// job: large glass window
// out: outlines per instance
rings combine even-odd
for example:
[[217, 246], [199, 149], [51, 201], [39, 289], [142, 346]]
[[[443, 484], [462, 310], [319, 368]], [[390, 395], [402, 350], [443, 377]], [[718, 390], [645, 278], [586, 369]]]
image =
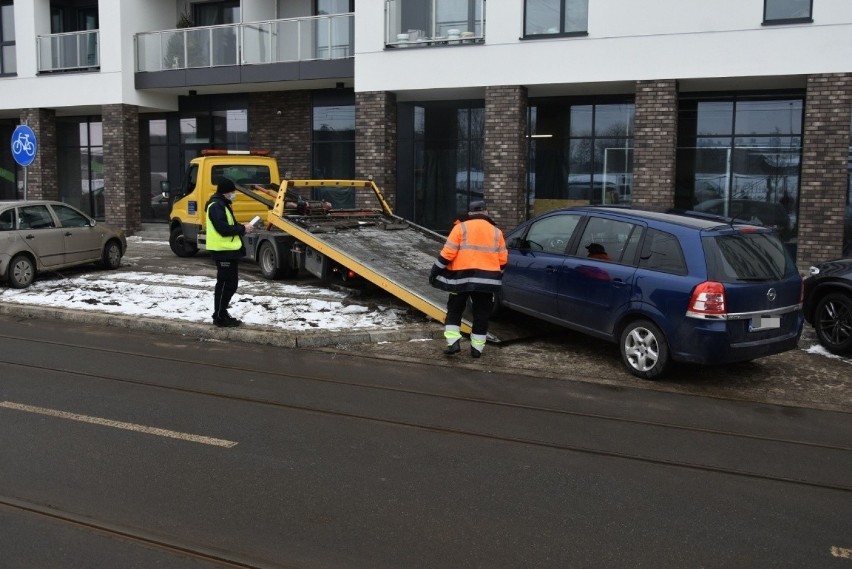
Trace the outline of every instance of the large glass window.
[[[440, 231], [448, 232], [460, 213], [467, 212], [470, 202], [483, 199], [483, 162], [484, 110], [480, 103], [453, 102], [449, 103], [426, 103], [413, 106], [413, 130], [412, 157], [414, 193], [413, 218], [416, 223]], [[407, 173], [403, 173], [403, 178], [408, 179]]]
[[16, 74], [16, 54], [14, 16], [14, 7], [11, 1], [8, 0], [4, 1], [0, 1], [0, 76], [5, 75], [12, 75]]
[[103, 129], [101, 120], [93, 118], [57, 118], [58, 177], [60, 200], [72, 205], [96, 218], [103, 219], [105, 213], [104, 201]]
[[484, 38], [484, 0], [386, 0], [387, 35], [386, 42], [390, 46], [401, 47], [472, 43], [480, 41]]
[[177, 153], [178, 149], [176, 144], [169, 145], [168, 135], [168, 122], [166, 118], [145, 119], [140, 122], [140, 137], [143, 142], [140, 163], [141, 173], [141, 212], [143, 220], [167, 221], [173, 197], [171, 191], [169, 172], [169, 160], [170, 152]]
[[632, 190], [634, 104], [627, 102], [599, 103], [554, 99], [537, 101], [530, 105], [529, 115], [530, 139], [529, 196], [534, 215], [561, 207], [593, 203], [630, 203]]
[[764, 24], [787, 23], [809, 22], [812, 21], [812, 0], [764, 0]]
[[525, 7], [524, 36], [532, 36], [566, 34], [586, 34], [588, 27], [588, 0], [526, 0]]
[[793, 242], [796, 235], [802, 138], [803, 100], [800, 96], [776, 97], [731, 97], [715, 99], [682, 99], [680, 103], [675, 204], [677, 208], [690, 209], [728, 216], [775, 227], [787, 243]]
[[313, 109], [312, 162], [312, 174], [315, 178], [324, 179], [353, 179], [355, 172], [355, 104], [327, 104], [316, 100]]

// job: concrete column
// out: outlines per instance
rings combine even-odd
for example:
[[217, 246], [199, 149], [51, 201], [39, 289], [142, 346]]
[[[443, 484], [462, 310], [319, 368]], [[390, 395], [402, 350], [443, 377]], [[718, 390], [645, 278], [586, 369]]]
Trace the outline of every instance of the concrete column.
[[850, 121], [852, 117], [852, 73], [812, 75], [808, 77], [805, 109], [798, 220], [797, 265], [803, 269], [816, 262], [840, 257], [842, 253], [850, 142]]
[[678, 101], [677, 84], [674, 79], [636, 82], [635, 105], [632, 208], [662, 211], [674, 206], [678, 113]]
[[102, 109], [103, 116], [104, 192], [105, 220], [109, 224], [125, 229], [130, 235], [141, 228], [141, 211], [140, 207], [141, 193], [139, 158], [139, 150], [140, 144], [138, 107], [124, 104], [104, 105]]
[[503, 229], [510, 229], [527, 218], [527, 203], [526, 186], [528, 155], [527, 130], [528, 96], [526, 86], [495, 86], [486, 88], [485, 101], [484, 167], [484, 193], [489, 212], [497, 225]]

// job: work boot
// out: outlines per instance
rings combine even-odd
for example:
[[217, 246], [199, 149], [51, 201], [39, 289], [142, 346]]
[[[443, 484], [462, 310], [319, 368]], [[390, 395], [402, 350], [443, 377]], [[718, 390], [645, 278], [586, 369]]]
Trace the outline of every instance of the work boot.
[[241, 325], [241, 321], [233, 318], [228, 317], [222, 318], [217, 318], [213, 317], [213, 323], [218, 327], [237, 327]]
[[471, 346], [470, 349], [470, 354], [472, 358], [477, 359], [481, 357], [481, 351], [477, 349], [473, 346]]
[[445, 355], [454, 355], [460, 352], [460, 340], [457, 339], [453, 344], [448, 345], [444, 352]]

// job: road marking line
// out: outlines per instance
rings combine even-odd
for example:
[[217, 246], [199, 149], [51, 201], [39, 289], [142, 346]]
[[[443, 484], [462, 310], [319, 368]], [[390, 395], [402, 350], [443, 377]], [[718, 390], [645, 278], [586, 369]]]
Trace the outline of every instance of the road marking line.
[[83, 415], [57, 410], [5, 401], [1, 401], [0, 407], [82, 422], [138, 432], [204, 444], [229, 448], [236, 446], [237, 442], [173, 431], [136, 424]]

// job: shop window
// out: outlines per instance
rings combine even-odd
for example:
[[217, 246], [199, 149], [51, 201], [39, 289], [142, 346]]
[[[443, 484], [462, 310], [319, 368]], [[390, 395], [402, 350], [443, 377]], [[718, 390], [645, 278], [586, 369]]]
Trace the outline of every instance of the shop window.
[[105, 214], [103, 141], [103, 126], [101, 120], [82, 118], [57, 118], [58, 175], [60, 196], [62, 201], [78, 208], [95, 218], [103, 219]]
[[588, 0], [526, 0], [524, 18], [524, 37], [536, 36], [577, 35], [586, 34], [588, 29]]
[[534, 216], [557, 208], [593, 203], [602, 204], [630, 204], [632, 192], [634, 103], [625, 102], [605, 103], [591, 102], [587, 103], [555, 99], [537, 101], [531, 104], [529, 118], [530, 161], [529, 172], [529, 198]]
[[764, 0], [764, 24], [784, 24], [793, 23], [812, 22], [812, 4], [813, 0]]
[[709, 100], [682, 99], [680, 103], [675, 200], [676, 208], [732, 217], [776, 228], [784, 242], [793, 243], [797, 234], [800, 165], [802, 146], [803, 101], [801, 97], [765, 98], [731, 96], [725, 99]]

